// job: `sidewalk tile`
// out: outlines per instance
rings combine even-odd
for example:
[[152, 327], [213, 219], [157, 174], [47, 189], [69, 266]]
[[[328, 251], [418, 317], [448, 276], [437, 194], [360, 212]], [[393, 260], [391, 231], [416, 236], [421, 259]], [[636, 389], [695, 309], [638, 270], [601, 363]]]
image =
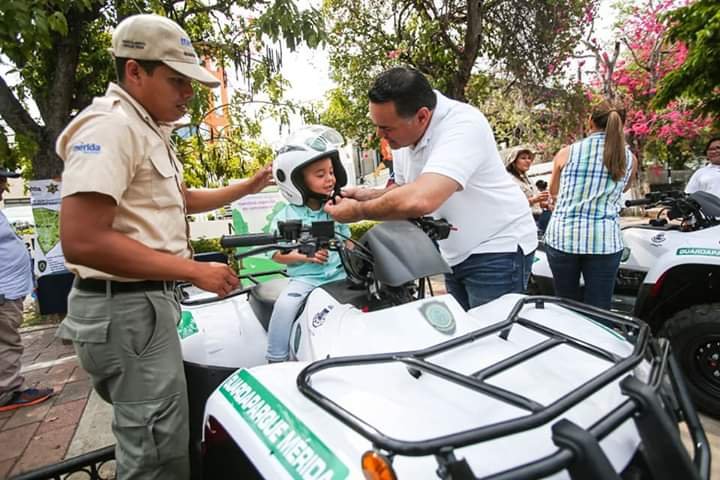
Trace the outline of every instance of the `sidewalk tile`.
[[44, 419], [54, 403], [54, 399], [52, 396], [51, 398], [39, 404], [27, 407], [20, 408], [14, 411], [12, 416], [3, 427], [3, 433], [6, 431], [11, 430], [17, 427], [30, 424], [36, 422], [40, 422]]
[[36, 431], [36, 435], [41, 435], [53, 430], [69, 426], [76, 427], [85, 408], [86, 401], [84, 399], [65, 403], [58, 405], [54, 405], [48, 412], [45, 418]]
[[68, 379], [68, 383], [73, 382], [87, 380], [89, 380], [89, 376], [82, 367], [78, 366], [77, 366], [71, 375]]
[[48, 376], [51, 383], [66, 383], [77, 365], [73, 360], [68, 362], [59, 364], [52, 367], [50, 369], [48, 372]]
[[34, 364], [36, 359], [40, 352], [28, 352], [26, 351], [21, 357], [21, 365], [25, 366], [26, 365], [30, 365]]
[[56, 463], [62, 460], [69, 445], [73, 434], [75, 430], [75, 425], [71, 425], [63, 428], [48, 431], [40, 435], [33, 436], [25, 451], [18, 462], [13, 469], [12, 474], [14, 475], [46, 465]]
[[16, 458], [12, 458], [4, 461], [0, 461], [0, 478], [8, 478], [10, 470], [14, 464], [16, 460]]
[[72, 401], [81, 400], [86, 401], [92, 389], [92, 386], [89, 380], [80, 381], [64, 384], [63, 390], [58, 394], [55, 403], [56, 405]]
[[13, 429], [0, 432], [0, 445], [4, 445], [0, 452], [0, 461], [3, 461], [15, 458], [20, 456], [30, 442], [39, 424], [40, 423], [31, 423], [33, 424], [26, 425]]

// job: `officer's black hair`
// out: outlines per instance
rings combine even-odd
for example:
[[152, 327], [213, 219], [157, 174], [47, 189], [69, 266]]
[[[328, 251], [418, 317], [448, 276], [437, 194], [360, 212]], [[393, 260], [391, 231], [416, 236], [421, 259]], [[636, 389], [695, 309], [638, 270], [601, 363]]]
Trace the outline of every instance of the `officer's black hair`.
[[412, 117], [423, 106], [433, 111], [437, 103], [437, 98], [427, 78], [418, 70], [408, 67], [394, 67], [382, 73], [377, 77], [368, 93], [369, 100], [374, 103], [394, 102], [397, 113], [402, 118]]
[[[123, 83], [125, 76], [125, 66], [129, 58], [119, 57], [115, 57], [115, 65], [116, 75], [118, 83]], [[155, 69], [164, 64], [160, 61], [148, 60], [144, 60], [134, 59], [140, 66], [148, 75], [152, 75]]]

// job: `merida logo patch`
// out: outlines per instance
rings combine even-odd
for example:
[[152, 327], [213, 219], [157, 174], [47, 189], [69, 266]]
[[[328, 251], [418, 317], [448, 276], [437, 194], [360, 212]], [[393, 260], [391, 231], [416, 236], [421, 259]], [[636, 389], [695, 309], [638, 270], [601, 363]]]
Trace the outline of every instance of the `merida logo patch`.
[[79, 153], [90, 154], [99, 154], [101, 151], [101, 145], [93, 143], [80, 143], [72, 146], [72, 150]]
[[191, 47], [192, 45], [191, 41], [187, 38], [181, 37], [180, 40], [181, 45], [185, 47]]
[[432, 302], [427, 302], [420, 307], [420, 310], [423, 316], [433, 328], [442, 333], [450, 335], [454, 333], [456, 328], [456, 323], [453, 314], [444, 303], [436, 301], [430, 301]]

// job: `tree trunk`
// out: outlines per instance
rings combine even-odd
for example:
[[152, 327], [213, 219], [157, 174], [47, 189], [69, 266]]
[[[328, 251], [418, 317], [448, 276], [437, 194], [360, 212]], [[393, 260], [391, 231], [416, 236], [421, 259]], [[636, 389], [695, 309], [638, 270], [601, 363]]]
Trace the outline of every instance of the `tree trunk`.
[[73, 10], [67, 15], [68, 29], [68, 35], [63, 37], [58, 35], [54, 43], [55, 49], [53, 78], [49, 79], [50, 83], [46, 100], [39, 104], [45, 125], [38, 141], [38, 148], [32, 160], [34, 179], [45, 179], [60, 176], [63, 169], [63, 164], [61, 160], [55, 153], [55, 143], [59, 135], [71, 119], [73, 96], [76, 89], [75, 73], [78, 65], [80, 53], [80, 43], [83, 36], [84, 26], [92, 20], [92, 14]]
[[463, 46], [458, 57], [458, 69], [453, 78], [450, 95], [455, 99], [459, 101], [466, 102], [465, 88], [471, 77], [472, 71], [479, 53], [482, 34], [482, 2], [478, 1], [467, 1], [467, 29], [464, 40]]

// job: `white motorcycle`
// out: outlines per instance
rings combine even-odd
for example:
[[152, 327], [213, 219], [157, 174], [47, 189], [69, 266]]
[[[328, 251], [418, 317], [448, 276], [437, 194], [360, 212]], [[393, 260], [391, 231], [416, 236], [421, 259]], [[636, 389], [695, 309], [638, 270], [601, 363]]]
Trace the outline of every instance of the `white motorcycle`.
[[[647, 322], [658, 336], [668, 338], [687, 380], [692, 398], [700, 410], [715, 416], [720, 416], [720, 198], [705, 192], [697, 192], [690, 195], [679, 192], [658, 192], [649, 194], [644, 199], [627, 201], [626, 206], [662, 207], [660, 213], [646, 224], [627, 226], [622, 231], [625, 248], [616, 281], [613, 309], [631, 314]], [[533, 266], [531, 288], [534, 293], [553, 295], [552, 274], [544, 250], [539, 248]]]
[[[225, 246], [271, 243], [260, 249], [299, 249], [309, 254], [322, 247], [339, 251], [349, 280], [318, 287], [309, 296], [292, 330], [291, 350], [296, 361], [269, 365], [247, 352], [264, 349], [264, 327], [273, 302], [269, 282], [251, 288], [245, 300], [229, 299], [207, 302], [208, 316], [197, 304], [183, 307], [193, 315], [196, 333], [182, 339], [186, 364], [199, 374], [187, 377], [190, 393], [214, 381], [198, 382], [203, 364], [208, 373], [234, 370], [206, 400], [202, 424], [202, 478], [329, 479], [369, 479], [570, 478], [574, 479], [663, 478], [708, 479], [709, 447], [667, 342], [654, 340], [644, 323], [561, 299], [508, 295], [466, 313], [450, 295], [425, 298], [426, 283], [419, 279], [450, 270], [430, 238], [410, 222], [387, 222], [372, 228], [351, 251], [333, 236], [334, 227], [318, 222], [306, 233], [298, 226], [281, 230], [284, 241], [261, 235], [224, 240]], [[695, 449], [692, 460], [679, 440], [677, 419], [687, 422]], [[438, 239], [449, 232], [448, 224], [427, 219], [418, 224]], [[595, 319], [611, 323], [616, 329], [609, 329]]]

